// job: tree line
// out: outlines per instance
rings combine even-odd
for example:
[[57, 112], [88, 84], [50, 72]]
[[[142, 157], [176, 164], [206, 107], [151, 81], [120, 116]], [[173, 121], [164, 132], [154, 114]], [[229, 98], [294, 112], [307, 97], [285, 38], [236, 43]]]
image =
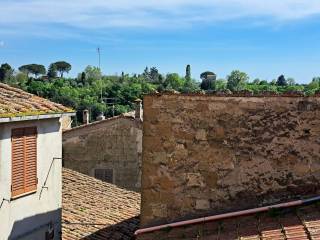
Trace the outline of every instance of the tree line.
[[234, 70], [224, 79], [218, 79], [216, 74], [208, 71], [201, 74], [200, 77], [202, 81], [200, 85], [200, 88], [207, 91], [228, 91], [232, 92], [245, 91], [251, 92], [256, 94], [262, 92], [272, 92], [276, 93], [293, 92], [298, 92], [302, 93], [306, 95], [312, 95], [316, 92], [320, 90], [320, 77], [314, 77], [309, 84], [301, 84], [297, 83], [293, 78], [287, 78], [283, 75], [281, 75], [275, 79], [269, 82], [265, 80], [257, 78], [252, 81], [249, 81], [249, 76], [244, 72], [238, 70]]
[[16, 71], [7, 63], [0, 65], [0, 82], [5, 83], [37, 95], [76, 109], [77, 113], [78, 125], [82, 120], [82, 110], [89, 109], [93, 120], [100, 114], [104, 113], [107, 117], [129, 111], [133, 109], [133, 102], [144, 95], [152, 92], [175, 91], [186, 93], [205, 91], [209, 92], [222, 91], [227, 91], [231, 92], [244, 90], [255, 93], [268, 91], [279, 93], [290, 91], [296, 91], [303, 92], [309, 96], [320, 90], [320, 78], [316, 77], [308, 84], [297, 84], [293, 78], [285, 78], [284, 74], [269, 82], [265, 80], [257, 79], [249, 82], [249, 76], [245, 73], [238, 70], [233, 71], [225, 78], [218, 78], [214, 72], [206, 71], [200, 75], [201, 80], [200, 82], [191, 77], [191, 66], [187, 65], [185, 71], [185, 75], [181, 76], [177, 73], [173, 73], [161, 74], [156, 67], [146, 67], [142, 73], [138, 74], [128, 74], [123, 72], [118, 75], [103, 75], [98, 67], [88, 66], [76, 77], [72, 78], [65, 77], [64, 74], [69, 72], [72, 67], [70, 63], [63, 61], [59, 61], [49, 65], [47, 70], [42, 64], [29, 64], [21, 66]]

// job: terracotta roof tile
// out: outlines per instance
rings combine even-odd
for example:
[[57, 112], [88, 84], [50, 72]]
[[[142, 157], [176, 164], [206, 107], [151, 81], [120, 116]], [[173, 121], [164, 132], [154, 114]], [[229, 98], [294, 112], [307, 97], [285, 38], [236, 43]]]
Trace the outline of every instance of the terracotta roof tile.
[[74, 240], [78, 239], [93, 240], [106, 239], [111, 240], [130, 239], [134, 236], [134, 232], [138, 229], [140, 209], [140, 194], [122, 189], [110, 184], [68, 169], [63, 169], [63, 209], [62, 213], [63, 223], [63, 240]]
[[167, 231], [159, 231], [152, 234], [156, 235], [146, 234], [141, 235], [142, 239], [146, 239], [150, 240], [155, 239], [180, 239], [231, 240], [313, 240], [320, 240], [320, 209], [317, 203], [311, 205], [288, 209], [285, 209], [276, 213], [271, 212], [228, 219], [200, 224], [187, 226], [180, 228], [173, 228]]
[[14, 88], [0, 82], [0, 118], [14, 117], [19, 116], [28, 116], [46, 114], [73, 112], [73, 110], [64, 106], [26, 92], [20, 89]]

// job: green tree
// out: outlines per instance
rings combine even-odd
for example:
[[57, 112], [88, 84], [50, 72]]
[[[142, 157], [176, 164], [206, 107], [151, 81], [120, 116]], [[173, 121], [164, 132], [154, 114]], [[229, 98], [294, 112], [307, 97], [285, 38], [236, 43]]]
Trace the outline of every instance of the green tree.
[[156, 67], [152, 67], [151, 69], [150, 67], [150, 74], [149, 72], [151, 82], [154, 83], [158, 83], [159, 81], [159, 72], [157, 68]]
[[215, 90], [216, 77], [217, 77], [215, 73], [208, 71], [201, 73], [200, 78], [202, 79], [201, 86], [200, 84], [201, 89], [206, 90]]
[[102, 74], [100, 68], [93, 66], [89, 65], [85, 68], [84, 72], [85, 74], [85, 78], [87, 82], [91, 84], [92, 83], [97, 80], [100, 80], [102, 78]]
[[256, 84], [257, 85], [261, 83], [261, 80], [258, 78], [257, 78], [253, 80], [253, 84]]
[[276, 83], [277, 86], [287, 86], [288, 85], [287, 81], [284, 76], [285, 75], [280, 75], [277, 80]]
[[87, 76], [86, 78], [86, 73], [84, 72], [82, 72], [80, 78], [82, 85], [84, 86], [86, 82]]
[[66, 73], [68, 73], [71, 69], [72, 68], [71, 64], [67, 63], [69, 62], [62, 61], [58, 61], [58, 62], [53, 63], [56, 67], [57, 70], [60, 74], [60, 78], [63, 78], [63, 74]]
[[249, 76], [245, 73], [238, 70], [235, 70], [231, 72], [231, 73], [227, 78], [227, 88], [232, 91], [238, 91], [243, 90], [247, 81], [249, 80]]
[[24, 72], [20, 72], [16, 74], [15, 79], [17, 86], [23, 89], [23, 90], [27, 90], [28, 78], [27, 74], [23, 73]]
[[144, 70], [144, 73], [143, 71], [142, 75], [145, 80], [146, 81], [151, 82], [151, 75], [148, 67], [147, 66]]
[[8, 63], [5, 63], [0, 66], [0, 82], [7, 82], [10, 77], [11, 77], [13, 73], [13, 69], [12, 68]]
[[261, 80], [259, 84], [260, 85], [268, 85], [268, 81], [266, 80]]
[[[96, 115], [103, 111], [108, 116], [112, 116], [114, 111], [115, 115], [132, 110], [134, 106], [132, 102], [138, 98], [142, 98], [142, 94], [147, 94], [153, 92], [158, 88], [167, 89], [174, 89], [179, 91], [188, 92], [197, 91], [199, 88], [198, 83], [192, 79], [188, 81], [176, 73], [168, 74], [165, 77], [158, 72], [159, 78], [158, 82], [146, 81], [144, 74], [131, 76], [127, 74], [123, 74], [123, 76], [103, 76], [98, 68], [89, 66], [84, 72], [79, 74], [77, 78], [59, 78], [54, 81], [39, 81], [33, 78], [29, 78], [27, 74], [34, 70], [29, 67], [24, 66], [20, 69], [24, 71], [13, 76], [9, 83], [11, 85], [26, 89], [28, 92], [33, 93], [51, 100], [71, 107], [77, 110], [77, 119], [81, 120], [81, 111], [86, 108], [91, 110], [92, 118], [96, 120]], [[112, 99], [115, 108], [113, 109], [110, 104], [105, 104], [101, 99]], [[150, 74], [150, 70], [145, 71]]]
[[28, 65], [24, 65], [20, 67], [19, 68], [20, 71], [26, 73], [28, 75], [30, 74], [28, 73], [34, 74], [35, 79], [36, 78], [40, 75], [44, 75], [46, 72], [46, 70], [44, 66], [39, 64], [26, 64]]
[[191, 79], [191, 66], [188, 64], [186, 67], [186, 73], [185, 77], [186, 81], [190, 81]]
[[307, 95], [311, 95], [313, 94], [320, 89], [320, 77], [314, 77], [311, 82], [312, 83], [310, 83], [306, 86], [305, 91]]
[[294, 86], [296, 83], [294, 78], [288, 78], [287, 80], [287, 84], [290, 86]]
[[47, 75], [49, 79], [53, 79], [57, 77], [57, 68], [55, 64], [53, 63], [51, 64], [50, 65], [48, 69]]
[[226, 90], [227, 88], [227, 81], [224, 79], [217, 79], [215, 83], [215, 90], [220, 91]]
[[171, 73], [166, 75], [165, 86], [166, 84], [166, 89], [173, 89], [178, 91], [182, 88], [184, 83], [183, 79], [180, 78], [179, 74], [175, 73]]
[[273, 86], [277, 85], [277, 81], [278, 80], [274, 79], [270, 82], [270, 85], [275, 85]]

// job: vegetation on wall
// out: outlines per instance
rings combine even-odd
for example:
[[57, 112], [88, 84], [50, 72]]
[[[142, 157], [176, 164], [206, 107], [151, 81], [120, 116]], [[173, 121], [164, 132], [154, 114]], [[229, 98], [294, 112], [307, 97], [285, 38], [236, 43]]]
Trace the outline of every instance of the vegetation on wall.
[[269, 91], [276, 93], [281, 93], [289, 91], [294, 91], [303, 92], [307, 95], [311, 95], [320, 90], [320, 77], [316, 77], [308, 84], [303, 85], [295, 83], [294, 79], [290, 78], [286, 79], [284, 75], [279, 76], [276, 80], [269, 82], [265, 80], [255, 79], [249, 82], [249, 77], [246, 73], [236, 70], [231, 72], [225, 79], [217, 78], [216, 74], [210, 71], [203, 72], [200, 77], [203, 82], [198, 82], [191, 77], [191, 66], [187, 64], [185, 76], [181, 76], [176, 73], [161, 74], [155, 66], [150, 68], [146, 67], [143, 73], [130, 75], [123, 72], [119, 75], [103, 75], [98, 67], [88, 66], [75, 78], [68, 78], [64, 77], [64, 73], [68, 73], [72, 68], [71, 64], [64, 61], [60, 61], [50, 64], [47, 71], [43, 65], [37, 64], [29, 64], [19, 67], [17, 72], [7, 63], [0, 65], [0, 82], [6, 83], [13, 86], [18, 87], [29, 92], [73, 108], [77, 110], [78, 123], [80, 123], [83, 109], [90, 109], [93, 121], [100, 113], [104, 113], [107, 117], [129, 111], [133, 109], [133, 102], [138, 98], [142, 98], [142, 95], [157, 91], [178, 91], [184, 93], [204, 91], [240, 91], [245, 90], [254, 93]]

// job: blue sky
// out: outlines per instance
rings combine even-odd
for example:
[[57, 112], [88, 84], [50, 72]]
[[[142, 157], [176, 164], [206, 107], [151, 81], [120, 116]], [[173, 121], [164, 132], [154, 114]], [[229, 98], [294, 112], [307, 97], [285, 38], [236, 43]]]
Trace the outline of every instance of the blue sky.
[[252, 80], [257, 77], [271, 80], [282, 74], [295, 78], [297, 82], [307, 83], [315, 76], [320, 76], [320, 0], [270, 0], [266, 1], [256, 0], [159, 0], [90, 0], [0, 0], [1, 7], [0, 24], [0, 63], [7, 62], [15, 68], [28, 63], [38, 63], [47, 66], [53, 61], [66, 60], [74, 67], [68, 76], [74, 76], [88, 65], [98, 65], [96, 46], [102, 48], [102, 69], [105, 74], [119, 74], [123, 71], [130, 73], [141, 73], [146, 66], [156, 66], [162, 73], [173, 72], [184, 74], [186, 64], [191, 64], [193, 77], [199, 79], [200, 72], [208, 70], [213, 71], [222, 79], [233, 70], [238, 69], [247, 72]]

